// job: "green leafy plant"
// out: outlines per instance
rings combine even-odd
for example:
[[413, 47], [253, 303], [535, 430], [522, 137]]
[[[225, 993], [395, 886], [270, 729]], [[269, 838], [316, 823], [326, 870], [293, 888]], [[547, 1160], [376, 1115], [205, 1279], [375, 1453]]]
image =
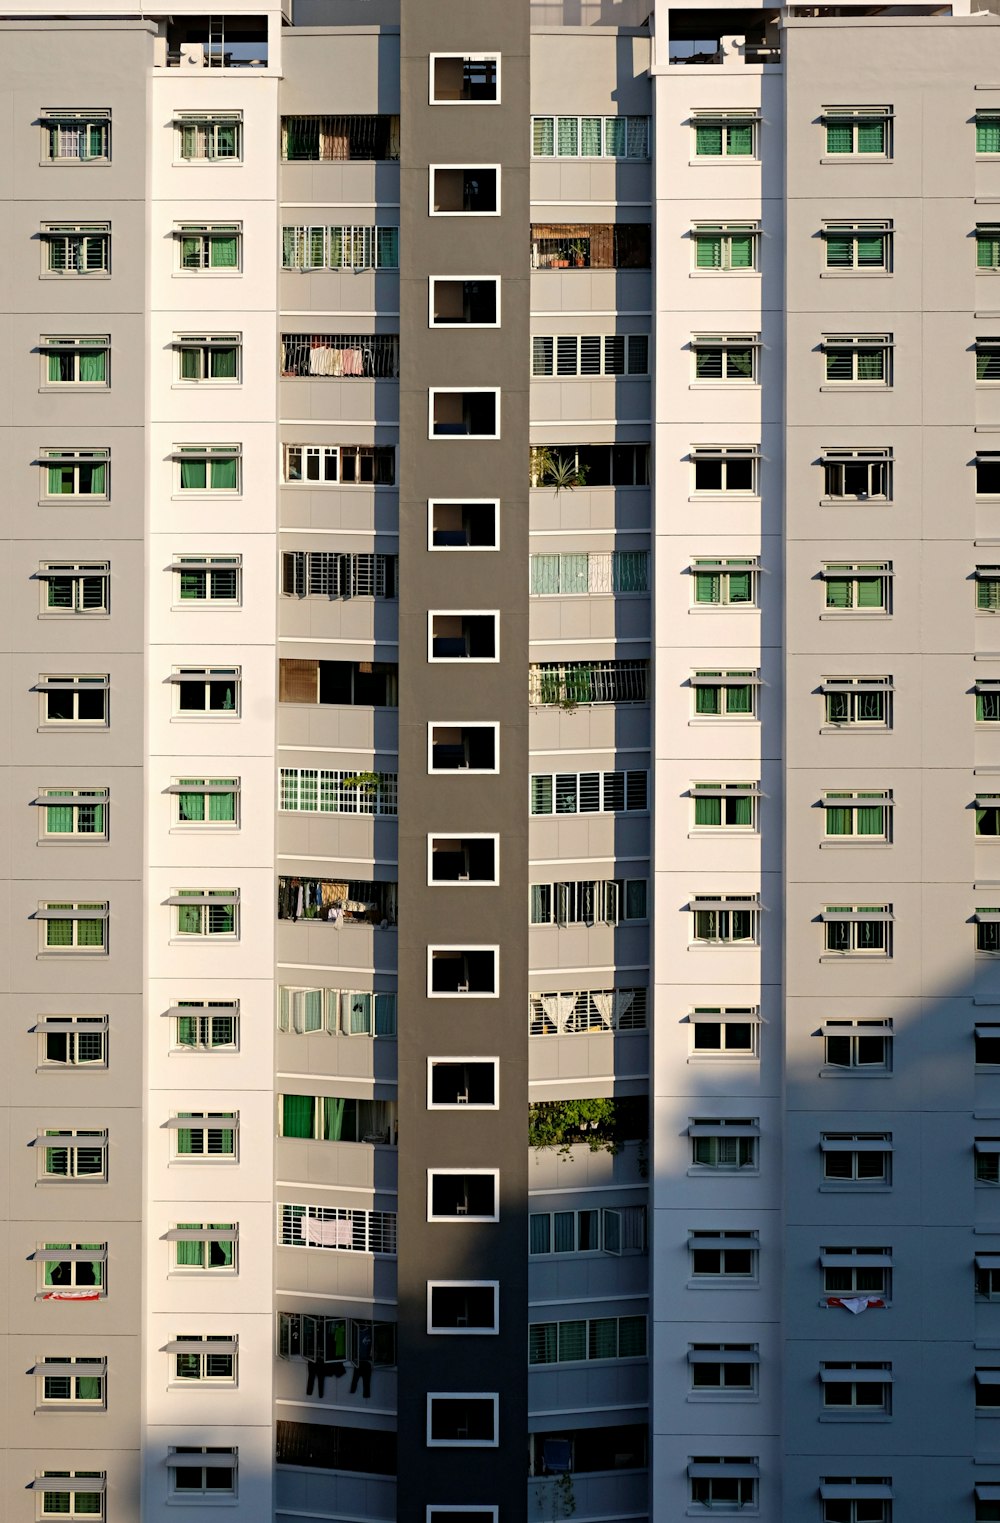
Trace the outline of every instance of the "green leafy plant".
[[588, 467], [578, 465], [571, 459], [560, 454], [548, 446], [536, 446], [531, 449], [530, 460], [530, 472], [531, 482], [533, 486], [553, 487], [557, 493], [562, 490], [571, 490], [586, 483]]
[[613, 1153], [618, 1150], [616, 1131], [616, 1108], [614, 1100], [605, 1097], [533, 1104], [529, 1106], [529, 1145], [535, 1148], [556, 1147], [561, 1155], [568, 1156], [572, 1145], [585, 1142], [592, 1152], [606, 1150]]
[[373, 772], [364, 772], [343, 779], [342, 786], [349, 788], [356, 788], [368, 795], [372, 795], [378, 792], [382, 782], [381, 774]]

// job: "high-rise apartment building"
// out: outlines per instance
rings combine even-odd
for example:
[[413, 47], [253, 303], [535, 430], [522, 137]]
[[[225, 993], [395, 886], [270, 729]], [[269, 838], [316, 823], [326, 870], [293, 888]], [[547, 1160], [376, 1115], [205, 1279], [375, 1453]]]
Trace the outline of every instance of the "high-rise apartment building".
[[1000, 18], [955, 4], [669, 8], [642, 0], [224, 0], [217, 3], [11, 0], [0, 13], [4, 291], [0, 435], [5, 443], [4, 937], [3, 1522], [207, 1523], [228, 1507], [250, 1523], [638, 1523], [736, 1513], [776, 1523], [996, 1523], [1000, 1492], [1000, 846], [1000, 299]]

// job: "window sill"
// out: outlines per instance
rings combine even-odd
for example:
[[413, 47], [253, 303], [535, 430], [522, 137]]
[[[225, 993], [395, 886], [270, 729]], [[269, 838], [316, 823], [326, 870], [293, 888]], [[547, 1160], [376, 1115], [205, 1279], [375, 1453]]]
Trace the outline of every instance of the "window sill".
[[[818, 1303], [819, 1310], [834, 1312], [843, 1308], [829, 1305], [830, 1299], [849, 1299], [854, 1293], [846, 1292], [839, 1298], [837, 1294], [832, 1292], [829, 1297], [822, 1297]], [[881, 1307], [868, 1306], [867, 1310], [875, 1311], [891, 1309], [892, 1302], [884, 1297], [873, 1292], [857, 1292], [859, 1297], [866, 1295], [871, 1298], [881, 1299], [885, 1304]]]
[[740, 716], [726, 716], [691, 719], [687, 722], [690, 727], [713, 726], [731, 724], [742, 726], [759, 723], [758, 717], [754, 715]]
[[712, 1177], [733, 1178], [761, 1178], [760, 1167], [739, 1169], [715, 1167], [707, 1165], [693, 1165], [686, 1170], [687, 1177], [696, 1178]]
[[830, 952], [822, 954], [817, 961], [821, 963], [827, 963], [856, 962], [860, 964], [868, 964], [874, 962], [888, 962], [892, 960], [891, 955], [881, 952], [874, 952], [870, 953], [858, 951], [835, 953]]
[[720, 1402], [758, 1403], [760, 1398], [757, 1392], [734, 1392], [722, 1388], [716, 1392], [705, 1391], [698, 1393], [689, 1393], [686, 1398], [686, 1402], [690, 1404], [714, 1404]]
[[[34, 1297], [34, 1302], [43, 1302], [53, 1297], [58, 1288], [54, 1287], [50, 1291], [37, 1292]], [[72, 1287], [66, 1286], [65, 1290], [84, 1289], [96, 1289], [96, 1287]], [[106, 1293], [102, 1291], [95, 1299], [100, 1300], [106, 1299]], [[44, 1410], [48, 1410], [47, 1406]]]
[[688, 608], [688, 614], [697, 616], [710, 615], [716, 615], [720, 613], [733, 613], [741, 615], [760, 613], [759, 605], [753, 604], [721, 604], [703, 605]]
[[760, 833], [758, 829], [751, 827], [731, 827], [716, 826], [696, 828], [688, 833], [688, 840], [722, 838], [729, 839], [734, 837], [739, 838], [757, 838]]
[[889, 155], [843, 154], [839, 155], [820, 156], [819, 164], [840, 165], [845, 165], [852, 168], [861, 165], [877, 165], [884, 166], [893, 162]]
[[716, 1277], [701, 1279], [689, 1279], [686, 1283], [686, 1288], [690, 1290], [723, 1290], [732, 1291], [759, 1290], [760, 1282], [755, 1278], [733, 1279], [721, 1275]]
[[866, 508], [870, 506], [890, 506], [892, 500], [881, 496], [861, 497], [826, 497], [820, 497], [818, 505], [822, 507], [859, 507]]
[[107, 1177], [87, 1176], [69, 1177], [61, 1175], [59, 1176], [45, 1176], [34, 1181], [36, 1186], [60, 1186], [71, 1185], [75, 1187], [98, 1186], [105, 1186], [108, 1182]]
[[732, 165], [743, 167], [759, 168], [761, 164], [761, 159], [753, 155], [733, 155], [702, 155], [688, 160], [688, 167], [717, 167], [725, 165]]
[[228, 279], [240, 278], [243, 273], [242, 269], [208, 269], [204, 270], [176, 270], [172, 271], [173, 278], [187, 279], [191, 278]]
[[108, 956], [107, 948], [93, 948], [71, 947], [65, 949], [44, 951], [36, 953], [36, 960], [58, 960], [75, 957], [92, 958]]
[[226, 381], [202, 380], [184, 382], [176, 381], [171, 384], [171, 389], [181, 392], [190, 392], [201, 391], [204, 387], [213, 391], [234, 391], [242, 388], [242, 381]]
[[892, 842], [882, 838], [853, 838], [842, 840], [825, 840], [820, 842], [820, 849], [832, 849], [837, 850], [875, 847], [883, 849], [891, 847]]
[[36, 844], [40, 847], [83, 846], [108, 845], [108, 836], [104, 834], [96, 834], [91, 836], [68, 833], [64, 836], [56, 836], [40, 838]]
[[240, 158], [225, 157], [217, 159], [189, 159], [183, 158], [171, 161], [172, 167], [177, 168], [199, 167], [220, 168], [244, 168], [244, 161]]
[[106, 1405], [70, 1402], [62, 1403], [52, 1402], [34, 1406], [34, 1415], [55, 1412], [65, 1414], [76, 1414], [89, 1413], [99, 1415], [105, 1415], [107, 1411]]
[[845, 1182], [840, 1184], [832, 1183], [822, 1184], [818, 1187], [819, 1193], [848, 1194], [882, 1194], [891, 1193], [892, 1185], [877, 1183]]
[[99, 392], [110, 392], [110, 384], [106, 382], [95, 382], [91, 383], [77, 382], [61, 383], [43, 384], [38, 387], [38, 394], [44, 395], [61, 394], [76, 394], [80, 392], [91, 394]]
[[225, 836], [240, 832], [239, 822], [215, 823], [188, 822], [181, 824], [175, 824], [170, 829], [169, 834], [185, 836], [196, 833], [199, 837], [207, 835]]
[[[282, 480], [278, 483], [280, 488], [296, 490], [302, 489], [317, 490], [361, 487], [368, 490], [385, 490], [394, 491], [398, 490], [397, 483], [382, 483], [347, 481], [292, 481]], [[477, 550], [496, 549], [500, 546], [487, 546], [439, 546], [427, 547], [435, 550], [448, 549]]]
[[857, 1411], [838, 1413], [821, 1413], [818, 1418], [819, 1423], [868, 1423], [872, 1422], [885, 1424], [892, 1421], [891, 1415], [883, 1412], [874, 1412], [866, 1409]]
[[707, 504], [717, 503], [730, 504], [734, 502], [745, 504], [749, 503], [760, 507], [761, 500], [760, 494], [755, 492], [732, 492], [728, 493], [714, 492], [706, 492], [690, 495], [687, 500], [692, 504]]
[[190, 599], [180, 603], [170, 604], [170, 611], [179, 613], [190, 612], [203, 612], [216, 611], [224, 613], [241, 612], [243, 607], [241, 600], [214, 601], [205, 597], [205, 599]]
[[172, 494], [169, 500], [194, 506], [198, 506], [205, 501], [240, 501], [243, 496], [242, 492], [197, 491]]
[[210, 713], [200, 714], [175, 714], [171, 716], [171, 723], [214, 722], [221, 720], [232, 722], [239, 720], [241, 716], [238, 711], [229, 711], [221, 710]]
[[893, 271], [884, 269], [860, 270], [834, 270], [828, 269], [820, 271], [820, 278], [849, 279], [861, 279], [872, 278], [879, 279], [892, 278]]
[[890, 725], [845, 724], [843, 725], [835, 725], [821, 726], [819, 733], [828, 735], [848, 733], [853, 734], [890, 734]]
[[688, 952], [697, 951], [711, 951], [724, 950], [728, 951], [747, 950], [755, 951], [759, 950], [760, 944], [751, 942], [731, 942], [719, 941], [707, 942], [695, 941], [688, 943], [687, 948]]
[[705, 1063], [714, 1065], [719, 1064], [759, 1064], [759, 1055], [755, 1053], [735, 1053], [721, 1052], [719, 1053], [697, 1053], [689, 1055], [687, 1062], [695, 1065]]
[[207, 945], [214, 947], [221, 945], [236, 946], [240, 945], [238, 937], [214, 936], [206, 935], [202, 936], [192, 935], [186, 936], [172, 937], [168, 939], [168, 945], [175, 946], [189, 946], [196, 945], [200, 947]]
[[93, 165], [108, 167], [112, 161], [107, 157], [94, 155], [85, 159], [68, 157], [64, 158], [46, 158], [39, 161], [39, 167], [46, 168], [81, 168]]
[[760, 278], [761, 271], [757, 269], [734, 269], [721, 268], [717, 269], [689, 270], [689, 278], [699, 279], [704, 278], [734, 277], [739, 278]]
[[860, 1079], [865, 1081], [891, 1079], [892, 1075], [891, 1070], [869, 1071], [851, 1068], [844, 1068], [828, 1065], [824, 1065], [818, 1072], [818, 1078], [843, 1079]]
[[689, 391], [702, 392], [708, 391], [726, 393], [733, 391], [760, 391], [761, 381], [754, 379], [748, 380], [743, 379], [727, 381], [696, 381], [689, 383]]
[[821, 393], [845, 393], [849, 394], [864, 393], [868, 394], [877, 393], [888, 393], [892, 388], [890, 384], [882, 382], [845, 381], [838, 383], [825, 383], [820, 385], [818, 389]]
[[74, 494], [65, 494], [37, 499], [37, 506], [43, 508], [59, 506], [97, 506], [108, 505], [110, 497], [93, 494], [78, 495]]
[[885, 620], [892, 617], [891, 613], [883, 608], [866, 611], [854, 609], [823, 612], [819, 616], [820, 621], [831, 620], [838, 622], [848, 622], [855, 620], [866, 622], [874, 620]]
[[37, 615], [38, 620], [53, 621], [83, 619], [88, 621], [106, 619], [110, 618], [109, 610], [80, 610], [45, 610]]

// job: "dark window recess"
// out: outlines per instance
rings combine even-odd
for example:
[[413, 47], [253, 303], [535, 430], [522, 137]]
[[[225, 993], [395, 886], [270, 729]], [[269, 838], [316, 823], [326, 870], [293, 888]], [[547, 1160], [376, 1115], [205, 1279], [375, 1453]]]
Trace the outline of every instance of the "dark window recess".
[[435, 770], [493, 770], [496, 765], [496, 746], [497, 734], [493, 726], [459, 726], [433, 725], [431, 736], [432, 764]]
[[492, 1286], [469, 1286], [432, 1286], [431, 1291], [431, 1326], [440, 1329], [489, 1329], [494, 1327], [496, 1319], [496, 1289]]
[[432, 614], [432, 654], [435, 659], [465, 658], [483, 660], [490, 660], [496, 658], [496, 620], [494, 615], [456, 614]]
[[497, 393], [490, 391], [439, 391], [433, 393], [433, 416], [432, 429], [434, 437], [494, 437], [498, 432]]
[[633, 224], [619, 224], [531, 225], [532, 266], [539, 269], [576, 268], [651, 269], [651, 226], [645, 223]]
[[694, 1052], [743, 1051], [749, 1053], [753, 1051], [754, 1032], [752, 1023], [726, 1019], [725, 1023], [700, 1023], [694, 1026]]
[[467, 503], [434, 501], [432, 505], [432, 542], [435, 547], [491, 548], [497, 546], [496, 527], [497, 509], [494, 503]]
[[496, 1070], [493, 1062], [452, 1062], [442, 1061], [432, 1063], [431, 1096], [434, 1105], [493, 1105], [496, 1098]]
[[398, 667], [395, 663], [322, 661], [298, 659], [282, 659], [279, 664], [279, 701], [289, 703], [356, 706], [395, 707], [398, 702]]
[[496, 875], [496, 841], [490, 838], [453, 838], [435, 837], [432, 843], [431, 856], [431, 875], [433, 883], [494, 882]]
[[315, 161], [326, 162], [356, 160], [397, 160], [399, 156], [399, 117], [390, 115], [309, 115], [282, 117], [282, 157], [288, 161]]
[[975, 1031], [975, 1062], [979, 1065], [1000, 1066], [1000, 1025], [977, 1027]]
[[978, 495], [1000, 495], [1000, 452], [986, 452], [976, 454], [976, 490]]
[[476, 995], [481, 994], [492, 994], [496, 992], [496, 959], [493, 950], [434, 950], [431, 954], [431, 987], [433, 993], [444, 993]]
[[433, 208], [435, 212], [456, 213], [493, 213], [497, 212], [499, 169], [475, 166], [464, 168], [435, 168], [431, 170], [433, 181]]
[[458, 101], [481, 102], [492, 102], [497, 100], [497, 58], [465, 58], [454, 56], [445, 56], [434, 59], [434, 82], [433, 95], [436, 102]]
[[280, 375], [285, 378], [399, 378], [399, 348], [398, 335], [385, 333], [345, 334], [281, 334]]
[[396, 1433], [360, 1427], [344, 1427], [282, 1421], [277, 1422], [276, 1463], [328, 1470], [340, 1470], [390, 1476], [396, 1474]]
[[[636, 444], [576, 446], [570, 445], [554, 445], [549, 447], [555, 467], [576, 471], [577, 476], [583, 478], [576, 483], [588, 487], [649, 486], [649, 444]], [[541, 487], [550, 483], [544, 477], [531, 483]]]
[[280, 876], [278, 880], [277, 901], [277, 917], [288, 920], [318, 920], [341, 924], [368, 924], [379, 927], [397, 924], [398, 883], [367, 880], [327, 880], [294, 876]]
[[496, 1208], [496, 1194], [497, 1178], [492, 1174], [468, 1174], [439, 1172], [433, 1175], [431, 1189], [432, 1214], [437, 1217], [473, 1217], [494, 1216]]
[[91, 689], [82, 688], [72, 691], [50, 690], [45, 694], [47, 720], [76, 721], [100, 721], [105, 719], [107, 695], [105, 689]]
[[694, 466], [695, 490], [699, 492], [753, 492], [755, 463], [754, 456], [739, 457], [729, 454], [725, 460], [696, 458]]
[[646, 1424], [633, 1424], [529, 1434], [529, 1459], [530, 1475], [537, 1476], [565, 1473], [582, 1473], [644, 1468], [647, 1464], [648, 1429]]
[[493, 1523], [494, 1514], [492, 1507], [456, 1509], [450, 1506], [447, 1510], [433, 1507], [428, 1510], [428, 1523]]
[[495, 324], [497, 320], [497, 282], [493, 280], [449, 280], [437, 278], [433, 286], [433, 320], [436, 325], [459, 324]]
[[491, 1399], [467, 1397], [449, 1398], [431, 1396], [430, 1438], [434, 1441], [449, 1442], [492, 1443], [495, 1437], [496, 1407]]

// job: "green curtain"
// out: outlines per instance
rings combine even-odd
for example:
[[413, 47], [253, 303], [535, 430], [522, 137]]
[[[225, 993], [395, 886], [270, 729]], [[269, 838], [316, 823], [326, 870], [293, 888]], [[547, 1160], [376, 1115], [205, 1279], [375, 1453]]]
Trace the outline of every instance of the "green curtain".
[[[201, 791], [181, 793], [178, 797], [179, 817], [181, 822], [200, 822], [205, 820], [205, 796]], [[182, 783], [187, 781], [182, 779]]]
[[[63, 805], [63, 806], [46, 806], [46, 834], [73, 834], [73, 805]], [[57, 790], [50, 790], [50, 797]]]
[[199, 1037], [199, 1018], [194, 1016], [182, 1016], [177, 1018], [177, 1037], [178, 1045], [194, 1047], [198, 1045]]
[[695, 797], [695, 825], [718, 827], [722, 825], [722, 798], [700, 797]]
[[79, 377], [81, 382], [104, 382], [106, 378], [106, 350], [80, 350], [79, 355]]
[[740, 685], [730, 686], [725, 687], [726, 701], [726, 713], [731, 714], [748, 714], [752, 712], [752, 688], [748, 685]]
[[856, 125], [857, 135], [857, 153], [864, 153], [881, 154], [885, 152], [885, 145], [886, 123], [882, 120], [872, 120], [868, 121], [858, 121]]
[[871, 234], [856, 239], [857, 247], [857, 263], [859, 268], [881, 268], [884, 262], [884, 238], [882, 234]]
[[235, 123], [222, 124], [215, 126], [215, 158], [236, 158], [236, 148], [237, 128]]
[[977, 266], [981, 268], [996, 268], [1000, 262], [1000, 239], [982, 234], [977, 234]]
[[529, 1255], [546, 1254], [550, 1252], [550, 1217], [546, 1214], [531, 1214], [529, 1218]]
[[826, 154], [849, 154], [853, 152], [854, 132], [853, 122], [828, 122], [826, 128]]
[[215, 793], [207, 795], [209, 808], [209, 820], [213, 822], [221, 822], [232, 823], [235, 818], [235, 793]]
[[825, 808], [826, 824], [826, 835], [831, 836], [848, 836], [853, 834], [854, 821], [853, 816], [854, 812], [850, 807], [837, 806]]
[[378, 227], [376, 231], [376, 255], [377, 267], [383, 269], [398, 269], [399, 261], [399, 231], [397, 227]]
[[723, 133], [724, 129], [722, 124], [702, 123], [696, 123], [695, 130], [695, 146], [696, 156], [702, 156], [721, 157], [723, 150]]
[[203, 934], [203, 906], [197, 905], [179, 905], [178, 909], [177, 934], [198, 935]]
[[209, 264], [211, 268], [235, 268], [237, 264], [238, 239], [236, 233], [223, 237], [213, 237], [210, 241], [210, 251]]
[[862, 381], [882, 381], [885, 377], [885, 356], [882, 350], [858, 350], [857, 355], [857, 380]]
[[50, 383], [72, 381], [72, 354], [53, 352], [48, 355], [48, 379]]
[[323, 1101], [323, 1141], [358, 1140], [350, 1136], [345, 1138], [345, 1111], [348, 1103], [344, 1098], [332, 1097], [326, 1097]]
[[193, 348], [183, 348], [180, 352], [180, 376], [182, 380], [199, 381], [202, 377], [202, 358], [200, 350]]
[[540, 884], [532, 884], [530, 890], [530, 924], [548, 924], [551, 918], [550, 890], [548, 885]]
[[57, 465], [48, 467], [48, 476], [47, 495], [51, 496], [68, 494], [72, 495], [75, 491], [75, 474], [73, 466], [62, 466]]
[[711, 234], [697, 233], [695, 237], [696, 249], [696, 268], [706, 268], [717, 269], [722, 267], [722, 240], [719, 234]]
[[603, 1359], [616, 1358], [618, 1354], [618, 1335], [617, 1318], [613, 1317], [591, 1319], [589, 1326], [588, 1348], [587, 1355], [588, 1359]]
[[605, 152], [607, 157], [622, 158], [627, 157], [627, 129], [628, 121], [626, 117], [617, 116], [605, 118]]
[[73, 933], [73, 922], [67, 919], [46, 920], [46, 945], [50, 947], [60, 947], [72, 945]]
[[104, 920], [97, 919], [91, 920], [85, 919], [77, 922], [77, 945], [83, 947], [99, 947], [104, 945]]
[[552, 157], [554, 153], [554, 123], [552, 117], [536, 117], [533, 121], [533, 141], [532, 152], [535, 157]]
[[531, 555], [531, 593], [536, 594], [557, 594], [560, 590], [560, 557], [556, 554], [541, 555]]
[[717, 573], [695, 572], [695, 601], [699, 604], [719, 604], [721, 600], [721, 576]]
[[[205, 1149], [203, 1143], [203, 1131], [188, 1127], [183, 1127], [177, 1129], [177, 1154], [185, 1156], [203, 1153]], [[197, 1135], [197, 1144], [194, 1142]]]
[[[199, 570], [187, 570], [180, 573], [180, 595], [182, 600], [202, 600], [206, 598], [207, 592], [207, 575], [205, 571]], [[182, 462], [182, 486], [184, 466]]]
[[1000, 608], [1000, 579], [994, 578], [980, 578], [977, 583], [977, 607], [981, 609], [995, 610]]
[[1000, 353], [987, 351], [981, 351], [976, 354], [976, 379], [980, 381], [995, 381], [1000, 380]]
[[867, 805], [858, 807], [856, 811], [857, 819], [857, 835], [862, 836], [881, 836], [885, 834], [885, 808], [883, 804], [877, 805]]
[[1000, 153], [1000, 116], [989, 118], [978, 118], [976, 124], [976, 153]]
[[394, 1037], [397, 1032], [397, 997], [395, 993], [375, 993], [375, 1037]]
[[102, 1381], [100, 1377], [94, 1376], [90, 1377], [75, 1377], [76, 1399], [82, 1401], [100, 1401], [102, 1393]]
[[532, 776], [530, 787], [530, 814], [535, 815], [551, 815], [553, 811], [553, 797], [552, 776], [544, 774]]
[[721, 713], [721, 704], [720, 700], [721, 690], [715, 686], [701, 686], [695, 685], [695, 713], [701, 715], [716, 715]]
[[208, 462], [202, 459], [181, 458], [180, 481], [181, 490], [204, 490], [207, 483], [207, 468]]
[[208, 357], [210, 372], [214, 379], [235, 379], [237, 375], [237, 349], [233, 348], [217, 348], [210, 351]]
[[[602, 133], [601, 117], [583, 117], [581, 123], [580, 154], [584, 157], [601, 157], [602, 147], [601, 137]], [[610, 149], [610, 133], [609, 135], [609, 153]]]
[[[175, 1244], [176, 1250], [176, 1263], [178, 1267], [194, 1267], [201, 1268], [205, 1267], [205, 1261], [207, 1244], [199, 1241], [180, 1241]], [[178, 1223], [179, 1229], [184, 1230], [201, 1230], [203, 1224], [197, 1223]], [[229, 1249], [233, 1245], [226, 1245]]]
[[750, 794], [732, 796], [727, 799], [727, 805], [729, 821], [735, 826], [750, 827], [753, 822], [753, 800]]
[[753, 378], [753, 349], [728, 349], [725, 354], [726, 377], [730, 379], [749, 380]]
[[285, 1094], [282, 1099], [283, 1114], [282, 1133], [285, 1137], [312, 1138], [314, 1134], [314, 1115], [316, 1102], [314, 1097]]
[[299, 268], [302, 262], [302, 256], [300, 245], [299, 229], [294, 226], [284, 226], [282, 232], [282, 263], [284, 268]]
[[572, 1362], [585, 1360], [588, 1356], [587, 1349], [587, 1323], [582, 1319], [558, 1323], [558, 1356], [560, 1362]]
[[559, 117], [557, 121], [557, 136], [558, 154], [562, 157], [577, 157], [579, 152], [578, 141], [578, 120], [574, 117]]
[[235, 490], [237, 486], [237, 460], [235, 456], [230, 458], [214, 459], [210, 462], [210, 485], [212, 490]]
[[726, 149], [727, 156], [748, 156], [752, 155], [753, 139], [753, 126], [751, 122], [733, 122], [726, 127], [726, 136], [727, 140]]

